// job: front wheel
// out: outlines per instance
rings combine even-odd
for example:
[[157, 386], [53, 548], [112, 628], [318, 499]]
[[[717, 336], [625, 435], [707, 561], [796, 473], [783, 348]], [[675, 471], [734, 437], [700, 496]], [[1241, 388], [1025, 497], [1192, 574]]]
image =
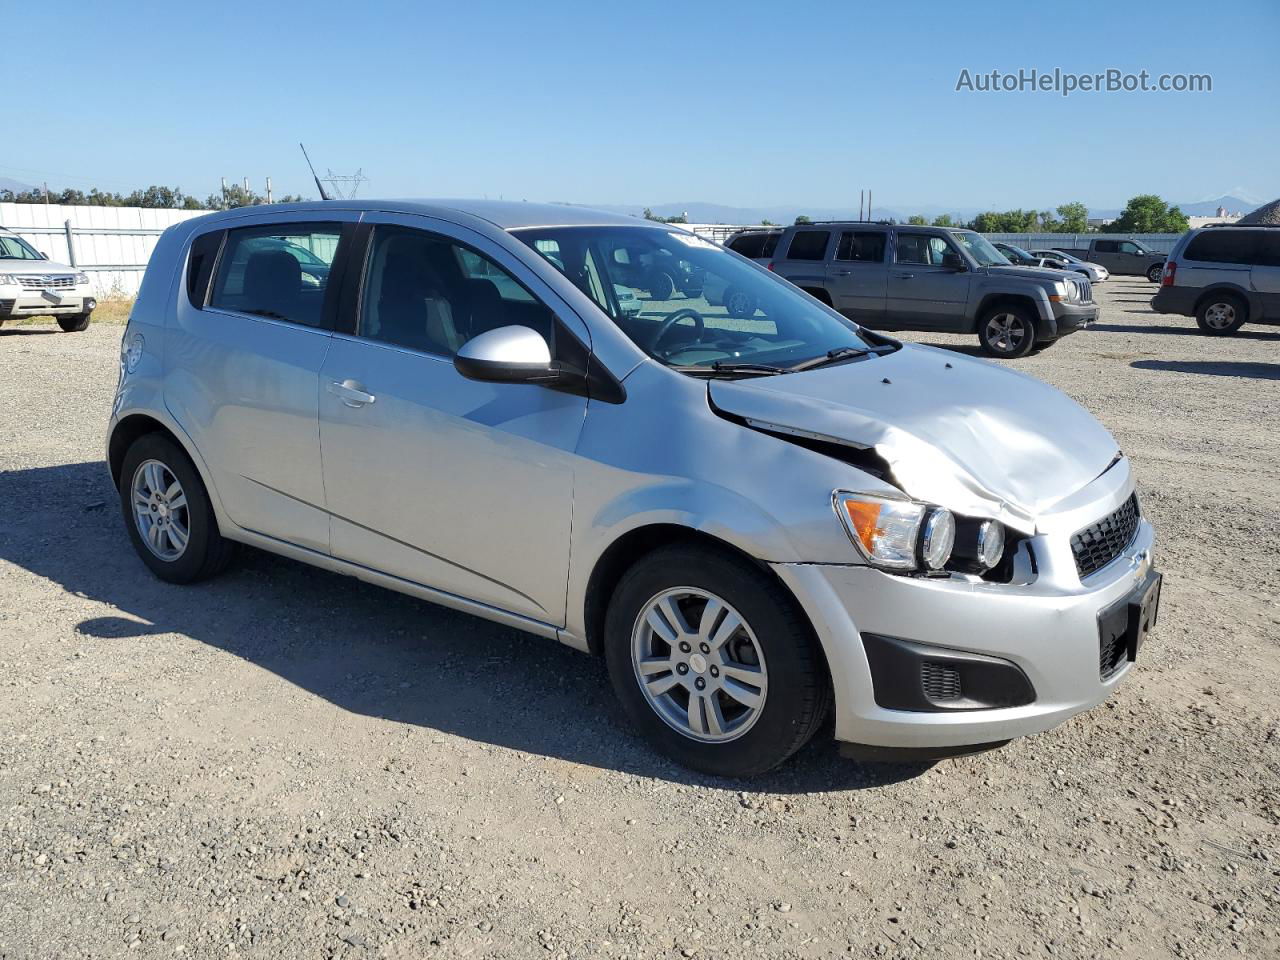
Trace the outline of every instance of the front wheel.
[[659, 271], [653, 274], [649, 281], [649, 287], [651, 298], [655, 300], [665, 301], [673, 298], [675, 291], [675, 284], [671, 275], [665, 272]]
[[59, 326], [64, 332], [83, 332], [89, 325], [91, 317], [91, 312], [82, 313], [82, 314], [58, 317], [56, 319]]
[[755, 296], [748, 292], [735, 288], [731, 288], [723, 300], [730, 317], [744, 319], [752, 317], [756, 313], [757, 305]]
[[693, 546], [671, 546], [643, 557], [622, 579], [610, 602], [606, 618], [605, 653], [611, 680], [628, 718], [655, 748], [682, 765], [717, 776], [742, 777], [763, 773], [782, 763], [810, 739], [828, 712], [832, 692], [823, 657], [810, 625], [794, 601], [776, 581], [746, 561], [721, 552]]
[[230, 559], [234, 545], [221, 536], [208, 494], [192, 462], [173, 441], [158, 433], [150, 433], [136, 440], [125, 455], [119, 479], [119, 491], [123, 516], [129, 535], [139, 556], [157, 577], [173, 583], [190, 583], [213, 576], [224, 568]]
[[1164, 263], [1152, 265], [1147, 272], [1146, 276], [1149, 281], [1155, 283], [1160, 283], [1164, 272]]
[[1034, 318], [1026, 308], [1018, 306], [999, 306], [990, 310], [979, 320], [978, 331], [980, 345], [983, 351], [990, 356], [1003, 359], [1014, 359], [1026, 356], [1035, 346], [1036, 328]]

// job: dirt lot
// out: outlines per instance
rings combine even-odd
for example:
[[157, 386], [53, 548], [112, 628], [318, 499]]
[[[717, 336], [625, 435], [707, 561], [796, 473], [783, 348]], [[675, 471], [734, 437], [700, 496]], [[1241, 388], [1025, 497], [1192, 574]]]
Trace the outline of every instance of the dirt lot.
[[[600, 663], [547, 642], [283, 560], [248, 551], [227, 576], [196, 588], [171, 587], [152, 578], [130, 549], [101, 460], [121, 327], [96, 324], [81, 335], [38, 325], [0, 330], [0, 836], [0, 959], [95, 957], [834, 957], [1259, 957], [1280, 955], [1280, 611], [1275, 581], [1280, 545], [1280, 328], [1249, 327], [1229, 340], [1200, 337], [1192, 321], [1150, 313], [1151, 284], [1121, 277], [1101, 286], [1102, 323], [1015, 365], [1068, 391], [1104, 420], [1135, 462], [1167, 580], [1161, 625], [1126, 684], [1106, 706], [998, 752], [924, 767], [870, 768], [839, 759], [830, 742], [817, 742], [779, 773], [747, 785], [696, 777], [655, 757], [623, 727]], [[970, 350], [970, 339], [920, 335], [919, 340]]]

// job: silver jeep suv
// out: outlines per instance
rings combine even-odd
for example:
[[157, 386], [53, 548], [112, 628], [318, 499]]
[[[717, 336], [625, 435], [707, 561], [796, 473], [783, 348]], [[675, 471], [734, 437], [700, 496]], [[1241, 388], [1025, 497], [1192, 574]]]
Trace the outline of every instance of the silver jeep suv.
[[0, 326], [8, 319], [30, 316], [53, 316], [65, 332], [78, 332], [87, 328], [96, 303], [87, 275], [73, 267], [53, 262], [16, 234], [0, 227]]
[[850, 319], [874, 329], [933, 331], [976, 334], [983, 352], [999, 358], [1018, 358], [1093, 323], [1099, 314], [1089, 281], [1074, 272], [1014, 265], [983, 236], [970, 230], [862, 222], [823, 222], [788, 227], [779, 239], [769, 268]]
[[[1155, 620], [1161, 577], [1152, 568], [1153, 530], [1140, 512], [1132, 469], [1111, 435], [1077, 403], [1036, 379], [956, 353], [909, 345], [863, 329], [756, 264], [681, 229], [580, 208], [526, 203], [341, 201], [238, 209], [180, 223], [160, 237], [123, 339], [120, 380], [107, 431], [107, 455], [129, 537], [155, 575], [180, 584], [216, 574], [240, 542], [601, 654], [632, 726], [675, 760], [720, 775], [767, 771], [802, 746], [834, 711], [834, 736], [843, 743], [906, 752], [960, 752], [1046, 729], [1104, 700], [1124, 677]], [[647, 289], [643, 263], [687, 263], [699, 293]], [[739, 290], [756, 306], [741, 318], [722, 302]]]

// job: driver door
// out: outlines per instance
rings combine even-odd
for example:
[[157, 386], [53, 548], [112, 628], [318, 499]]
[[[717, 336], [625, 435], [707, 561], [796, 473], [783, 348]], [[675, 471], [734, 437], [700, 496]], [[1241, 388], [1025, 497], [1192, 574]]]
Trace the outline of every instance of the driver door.
[[959, 271], [942, 265], [944, 254], [957, 252], [946, 240], [935, 235], [902, 232], [895, 236], [894, 264], [888, 269], [887, 324], [915, 329], [958, 329], [964, 318], [971, 279], [969, 271]]
[[452, 365], [453, 352], [472, 335], [506, 325], [530, 326], [548, 339], [554, 357], [558, 340], [572, 336], [589, 345], [586, 326], [530, 271], [490, 239], [456, 225], [422, 216], [370, 216], [352, 254], [364, 268], [351, 270], [361, 294], [345, 296], [341, 329], [335, 334], [320, 376], [320, 436], [333, 554], [341, 559], [558, 627], [564, 623], [575, 452], [586, 411], [587, 398], [534, 385], [475, 382], [462, 377]]

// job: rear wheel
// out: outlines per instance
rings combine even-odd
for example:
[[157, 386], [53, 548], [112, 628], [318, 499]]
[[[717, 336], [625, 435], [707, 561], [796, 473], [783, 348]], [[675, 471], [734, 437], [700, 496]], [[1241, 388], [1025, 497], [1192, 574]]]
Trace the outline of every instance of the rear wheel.
[[725, 298], [725, 306], [730, 316], [735, 318], [744, 319], [753, 316], [757, 309], [756, 298], [750, 293], [734, 288], [729, 291]]
[[76, 315], [64, 316], [56, 318], [58, 324], [64, 332], [81, 332], [86, 330], [90, 322], [91, 316], [91, 312], [88, 312]]
[[1027, 308], [1015, 305], [1008, 306], [1002, 305], [989, 310], [979, 319], [978, 332], [981, 349], [990, 356], [1006, 359], [1013, 359], [1025, 356], [1035, 347], [1036, 331], [1035, 319]]
[[1164, 263], [1156, 264], [1149, 268], [1146, 275], [1149, 281], [1155, 283], [1159, 283], [1162, 278], [1164, 270]]
[[137, 553], [156, 576], [173, 583], [190, 583], [213, 576], [222, 570], [230, 560], [235, 545], [221, 536], [207, 492], [194, 466], [185, 453], [171, 440], [159, 433], [150, 433], [136, 440], [125, 455], [119, 479], [119, 489], [123, 518]]
[[612, 684], [630, 720], [659, 751], [683, 765], [718, 776], [741, 777], [762, 773], [782, 763], [810, 739], [828, 712], [832, 690], [821, 652], [808, 622], [793, 600], [775, 581], [743, 559], [701, 547], [675, 546], [660, 549], [640, 560], [621, 580], [610, 602], [606, 620], [605, 651]]
[[1197, 324], [1204, 333], [1215, 336], [1229, 335], [1235, 332], [1248, 320], [1248, 306], [1237, 296], [1226, 294], [1209, 296], [1200, 305], [1196, 314]]

